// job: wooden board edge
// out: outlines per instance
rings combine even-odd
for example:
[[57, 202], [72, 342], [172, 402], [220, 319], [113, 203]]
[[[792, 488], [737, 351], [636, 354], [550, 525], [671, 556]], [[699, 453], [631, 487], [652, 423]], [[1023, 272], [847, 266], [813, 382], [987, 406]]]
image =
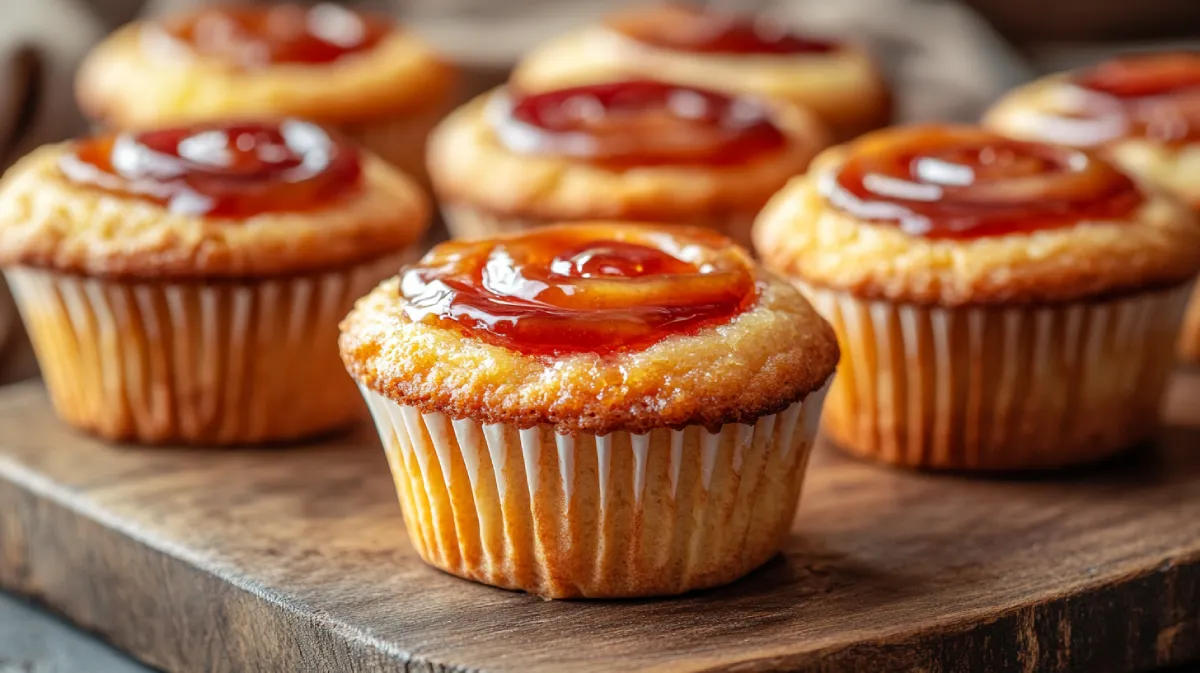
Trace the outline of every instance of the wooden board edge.
[[[739, 661], [705, 669], [709, 671], [868, 671], [919, 670], [925, 673], [956, 673], [962, 671], [1015, 671], [1066, 672], [1080, 670], [1142, 670], [1200, 662], [1200, 553], [1122, 577], [1116, 582], [1092, 586], [1033, 605], [1015, 607], [979, 623], [966, 622], [933, 626], [914, 631], [902, 631], [893, 636], [826, 648], [818, 651]], [[1088, 624], [1088, 630], [1072, 628], [1074, 624]]]
[[[322, 622], [285, 602], [217, 576], [128, 532], [105, 524], [101, 519], [0, 464], [0, 586], [35, 600], [149, 665], [171, 671], [271, 670], [286, 661], [294, 671], [429, 671], [433, 673], [464, 673], [472, 669], [395, 652], [349, 632], [344, 625]], [[952, 625], [802, 654], [755, 658], [731, 658], [728, 665], [707, 670], [753, 671], [918, 670], [934, 673], [967, 670], [1135, 670], [1200, 661], [1200, 559], [1199, 555], [1034, 605], [1014, 608], [984, 623]], [[1089, 633], [1071, 627], [1079, 622], [1093, 625]], [[274, 644], [274, 652], [263, 652], [262, 643]], [[192, 626], [198, 622], [209, 626], [199, 633]]]
[[[121, 526], [74, 491], [58, 487], [18, 463], [0, 457], [0, 587], [31, 598], [152, 666], [174, 671], [277, 670], [283, 661], [296, 671], [421, 671], [456, 673], [475, 670], [402, 652], [336, 620], [320, 618], [320, 605], [309, 611], [233, 578], [220, 577], [139, 532]], [[678, 661], [680, 670], [924, 670], [932, 673], [968, 670], [1138, 670], [1200, 661], [1200, 553], [1142, 566], [1110, 582], [1089, 584], [1034, 605], [1015, 606], [982, 623], [966, 621], [921, 629], [902, 629], [882, 638], [780, 656], [742, 656], [727, 652], [714, 663]], [[1072, 626], [1079, 624], [1099, 625], [1090, 634]], [[14, 400], [20, 391], [9, 389], [0, 395]], [[200, 633], [191, 627], [198, 622], [208, 626]]]
[[12, 465], [0, 462], [0, 587], [33, 600], [147, 664], [167, 671], [200, 672], [261, 670], [320, 671], [429, 671], [433, 673], [466, 673], [454, 664], [431, 661], [391, 648], [346, 625], [299, 609], [281, 599], [216, 575], [105, 520], [103, 512], [89, 511], [69, 493], [56, 493]]

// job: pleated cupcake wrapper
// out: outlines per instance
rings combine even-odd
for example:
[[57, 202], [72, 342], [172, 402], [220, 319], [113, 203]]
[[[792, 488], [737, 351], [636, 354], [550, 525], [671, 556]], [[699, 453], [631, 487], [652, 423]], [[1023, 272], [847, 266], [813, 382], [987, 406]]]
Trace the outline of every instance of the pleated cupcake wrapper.
[[913, 466], [959, 469], [1026, 469], [1052, 467], [1097, 460], [1150, 437], [1157, 425], [1158, 407], [1173, 363], [1174, 347], [1190, 286], [1110, 300], [1038, 307], [948, 309], [892, 304], [799, 284], [801, 290], [837, 331], [843, 357], [825, 409], [824, 431], [847, 451], [892, 463]]
[[13, 360], [17, 354], [12, 353], [20, 335], [21, 327], [17, 308], [8, 288], [0, 280], [0, 382], [9, 382], [14, 369], [22, 369]]
[[1184, 324], [1179, 343], [1179, 354], [1184, 361], [1194, 364], [1200, 364], [1200, 286], [1197, 286], [1185, 315]]
[[667, 595], [727, 583], [753, 570], [777, 553], [793, 519], [824, 395], [824, 388], [778, 414], [761, 418], [754, 424], [726, 424], [714, 433], [702, 427], [654, 430], [646, 434], [559, 435], [550, 426], [521, 429], [506, 424], [486, 424], [402, 406], [364, 387], [363, 393], [377, 425], [392, 470], [412, 545], [429, 564], [451, 573], [495, 586], [523, 590], [551, 598]]
[[121, 282], [29, 268], [9, 268], [5, 272], [32, 340], [52, 401], [59, 415], [72, 424], [110, 439], [158, 443], [241, 444], [297, 438], [334, 429], [359, 418], [361, 405], [337, 353], [338, 324], [358, 297], [398, 270], [407, 254], [382, 259], [336, 272], [250, 282], [209, 283]]
[[[496, 214], [462, 203], [444, 203], [441, 210], [443, 218], [452, 237], [458, 239], [485, 238], [503, 234], [520, 232], [558, 222]], [[727, 236], [747, 249], [752, 248], [751, 231], [756, 212], [731, 214], [719, 217], [707, 217], [702, 221], [680, 221], [667, 224], [687, 224], [715, 230]]]

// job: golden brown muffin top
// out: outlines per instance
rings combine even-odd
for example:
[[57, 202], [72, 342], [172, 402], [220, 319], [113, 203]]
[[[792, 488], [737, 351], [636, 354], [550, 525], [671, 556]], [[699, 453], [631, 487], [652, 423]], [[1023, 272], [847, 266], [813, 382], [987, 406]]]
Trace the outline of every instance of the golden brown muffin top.
[[71, 273], [127, 278], [238, 278], [296, 274], [331, 269], [398, 252], [418, 240], [427, 226], [430, 209], [425, 197], [411, 181], [378, 158], [307, 122], [284, 121], [259, 124], [219, 125], [112, 135], [42, 147], [13, 166], [0, 182], [0, 264], [43, 267]]
[[[846, 291], [862, 297], [943, 306], [1017, 304], [1066, 301], [1150, 289], [1186, 282], [1200, 270], [1200, 225], [1182, 202], [1149, 186], [1135, 184], [1102, 159], [1077, 149], [1013, 142], [971, 127], [922, 127], [884, 130], [824, 152], [814, 162], [810, 172], [781, 191], [757, 218], [754, 234], [755, 245], [768, 268], [810, 284]], [[993, 217], [991, 226], [972, 235], [920, 234], [921, 217], [910, 218], [904, 203], [928, 206], [933, 212]], [[880, 191], [861, 200], [868, 209], [848, 207], [860, 198], [841, 188], [845, 177], [865, 164], [872, 165], [863, 181]], [[966, 148], [950, 146], [925, 154], [910, 142], [912, 137], [930, 133], [952, 139], [967, 138]], [[866, 213], [891, 218], [899, 206], [900, 222], [867, 219]]]
[[832, 330], [794, 289], [752, 263], [743, 251], [716, 234], [688, 228], [592, 223], [549, 227], [530, 234], [439, 246], [424, 260], [363, 298], [342, 324], [341, 353], [348, 370], [361, 385], [403, 405], [491, 423], [510, 423], [525, 427], [549, 423], [562, 433], [646, 432], [654, 428], [748, 422], [779, 411], [823, 386], [837, 365], [838, 349]]
[[[206, 120], [293, 116], [329, 123], [347, 123], [419, 112], [442, 105], [452, 89], [455, 73], [422, 40], [396, 26], [387, 26], [369, 48], [352, 51], [332, 60], [267, 62], [249, 68], [242, 60], [264, 46], [250, 41], [239, 45], [237, 32], [232, 38], [208, 38], [221, 53], [200, 52], [174, 38], [164, 27], [192, 17], [175, 15], [161, 22], [139, 21], [118, 29], [92, 51], [79, 70], [75, 87], [80, 106], [89, 116], [119, 128], [148, 128]], [[196, 13], [210, 28], [193, 32], [205, 35], [233, 30], [210, 25], [225, 12], [300, 12], [300, 17], [284, 16], [261, 22], [268, 25], [319, 24], [343, 34], [330, 37], [339, 41], [358, 15], [330, 4], [307, 10], [286, 5], [241, 10], [225, 7], [201, 9]], [[317, 11], [331, 16], [314, 17]]]
[[1012, 90], [985, 114], [983, 125], [1010, 137], [1092, 148], [1146, 181], [1170, 190], [1200, 210], [1200, 52], [1168, 52], [1125, 56], [1074, 72], [1054, 74]]
[[[737, 29], [742, 24], [756, 25], [755, 17], [738, 17], [670, 4], [635, 7], [611, 16], [608, 21], [563, 35], [536, 47], [517, 64], [510, 81], [514, 86], [532, 92], [638, 76], [792, 101], [813, 109], [838, 138], [848, 138], [887, 123], [891, 115], [890, 94], [877, 66], [866, 51], [855, 44], [794, 36], [797, 41], [812, 42], [812, 48], [783, 49], [792, 36], [778, 26], [761, 31], [772, 43], [761, 49], [687, 44], [690, 36], [697, 39], [721, 34], [722, 23]], [[647, 32], [663, 34], [680, 44], [664, 44], [662, 40], [636, 39], [632, 36]]]
[[461, 202], [501, 214], [543, 220], [612, 219], [667, 222], [696, 219], [697, 214], [715, 217], [726, 214], [757, 210], [790, 177], [804, 170], [813, 156], [828, 143], [826, 134], [819, 121], [804, 109], [787, 103], [762, 103], [784, 139], [781, 148], [763, 152], [744, 161], [722, 164], [675, 164], [667, 162], [613, 166], [551, 152], [515, 151], [504, 143], [497, 131], [509, 93], [501, 88], [477, 98], [448, 116], [432, 134], [428, 152], [429, 170], [440, 201]]

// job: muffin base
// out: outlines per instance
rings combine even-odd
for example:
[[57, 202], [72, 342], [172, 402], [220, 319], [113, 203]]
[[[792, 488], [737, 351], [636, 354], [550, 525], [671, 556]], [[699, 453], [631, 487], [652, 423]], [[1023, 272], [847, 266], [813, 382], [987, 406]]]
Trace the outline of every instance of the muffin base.
[[422, 558], [432, 566], [464, 578], [552, 598], [603, 598], [669, 595], [729, 583], [758, 567], [778, 552], [794, 517], [825, 389], [777, 414], [761, 418], [753, 425], [727, 424], [714, 433], [695, 425], [681, 430], [658, 429], [646, 434], [557, 435], [549, 425], [522, 429], [507, 424], [486, 424], [402, 406], [364, 387], [363, 394], [374, 418], [393, 473], [410, 540]]
[[20, 378], [26, 368], [22, 367], [20, 360], [23, 338], [21, 325], [17, 308], [7, 285], [0, 280], [0, 383], [6, 383]]
[[1183, 327], [1180, 338], [1178, 348], [1179, 355], [1182, 360], [1191, 364], [1200, 364], [1200, 286], [1197, 286], [1185, 315]]
[[336, 272], [246, 282], [210, 283], [130, 282], [69, 275], [46, 270], [18, 267], [5, 272], [30, 335], [55, 411], [67, 423], [114, 441], [222, 445], [256, 443], [300, 438], [336, 429], [362, 418], [361, 406], [337, 354], [338, 323], [360, 295], [396, 271], [409, 254], [387, 257]]
[[1173, 363], [1174, 344], [1190, 286], [1102, 301], [1035, 307], [947, 309], [876, 302], [799, 283], [799, 287], [837, 331], [843, 355], [827, 404], [822, 430], [844, 450], [862, 457], [908, 467], [962, 470], [1024, 470], [1053, 468], [1101, 460], [1152, 437], [1158, 425], [1158, 409]]
[[[458, 239], [485, 238], [533, 229], [547, 224], [564, 222], [568, 220], [550, 220], [498, 214], [460, 202], [456, 203], [444, 203], [441, 210], [443, 218], [452, 237]], [[719, 218], [712, 218], [666, 223], [697, 226], [718, 231], [747, 249], [752, 249], [751, 232], [755, 213], [738, 213]]]

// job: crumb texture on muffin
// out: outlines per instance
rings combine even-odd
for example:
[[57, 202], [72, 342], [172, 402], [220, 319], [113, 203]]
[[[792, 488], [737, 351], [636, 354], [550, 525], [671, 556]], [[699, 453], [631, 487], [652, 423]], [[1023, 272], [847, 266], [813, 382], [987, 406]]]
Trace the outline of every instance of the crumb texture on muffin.
[[443, 105], [454, 85], [453, 69], [436, 55], [428, 45], [410, 33], [398, 29], [369, 51], [348, 55], [329, 64], [281, 64], [245, 71], [216, 59], [190, 55], [149, 51], [144, 43], [148, 23], [138, 22], [121, 28], [98, 46], [82, 64], [75, 84], [80, 105], [89, 116], [121, 128], [142, 128], [227, 117], [240, 118], [294, 116], [330, 123], [345, 123], [420, 112]]
[[604, 434], [616, 431], [646, 432], [654, 428], [748, 422], [778, 412], [822, 387], [833, 372], [839, 355], [834, 332], [796, 291], [781, 280], [760, 272], [758, 303], [729, 322], [688, 335], [673, 335], [644, 349], [602, 356], [588, 353], [546, 357], [527, 355], [466, 336], [458, 330], [412, 321], [405, 316], [397, 278], [385, 282], [360, 301], [342, 325], [341, 354], [348, 369], [360, 384], [401, 405], [489, 423], [508, 423], [524, 428], [547, 424], [564, 433]]
[[1200, 272], [1200, 223], [1180, 200], [1145, 186], [1146, 201], [1125, 221], [1085, 221], [1069, 227], [963, 240], [931, 239], [907, 234], [893, 225], [864, 222], [830, 204], [815, 186], [823, 173], [839, 168], [847, 150], [838, 146], [819, 155], [808, 175], [796, 178], [761, 212], [754, 230], [755, 245], [768, 268], [815, 286], [845, 291], [857, 296], [909, 303], [954, 306], [1058, 302], [1165, 287], [1185, 282]]
[[490, 94], [484, 94], [453, 113], [435, 130], [429, 145], [428, 168], [441, 200], [471, 204], [494, 213], [545, 220], [615, 219], [664, 222], [693, 221], [698, 212], [716, 218], [733, 212], [757, 211], [788, 178], [804, 170], [814, 155], [827, 144], [827, 136], [819, 121], [802, 108], [781, 102], [774, 106], [774, 121], [789, 139], [785, 147], [749, 162], [728, 166], [652, 166], [616, 169], [549, 154], [521, 154], [510, 151], [499, 141], [486, 114]]
[[647, 76], [678, 83], [788, 100], [808, 106], [842, 139], [885, 125], [891, 117], [890, 97], [881, 74], [866, 51], [849, 43], [830, 53], [785, 55], [720, 55], [679, 52], [638, 43], [600, 25], [554, 38], [529, 53], [515, 68], [511, 81], [523, 90], [537, 91], [617, 79], [630, 76]]
[[[1023, 140], [1057, 142], [1072, 145], [1087, 145], [1087, 138], [1063, 135], [1063, 125], [1046, 122], [1069, 117], [1073, 114], [1068, 97], [1070, 93], [1065, 75], [1055, 75], [1021, 86], [1008, 93], [986, 113], [983, 123], [985, 127], [1007, 136]], [[1169, 190], [1190, 204], [1193, 208], [1200, 209], [1200, 143], [1182, 143], [1174, 146], [1139, 137], [1125, 137], [1105, 144], [1099, 151], [1126, 170], [1147, 182]]]
[[0, 184], [0, 264], [48, 268], [63, 272], [109, 277], [177, 279], [198, 278], [244, 278], [312, 272], [337, 268], [399, 252], [420, 238], [427, 225], [430, 208], [424, 195], [411, 181], [373, 155], [363, 152], [361, 186], [324, 208], [311, 211], [266, 213], [239, 220], [175, 214], [152, 202], [73, 183], [60, 172], [57, 161], [69, 147], [68, 143], [40, 148], [10, 169]]

